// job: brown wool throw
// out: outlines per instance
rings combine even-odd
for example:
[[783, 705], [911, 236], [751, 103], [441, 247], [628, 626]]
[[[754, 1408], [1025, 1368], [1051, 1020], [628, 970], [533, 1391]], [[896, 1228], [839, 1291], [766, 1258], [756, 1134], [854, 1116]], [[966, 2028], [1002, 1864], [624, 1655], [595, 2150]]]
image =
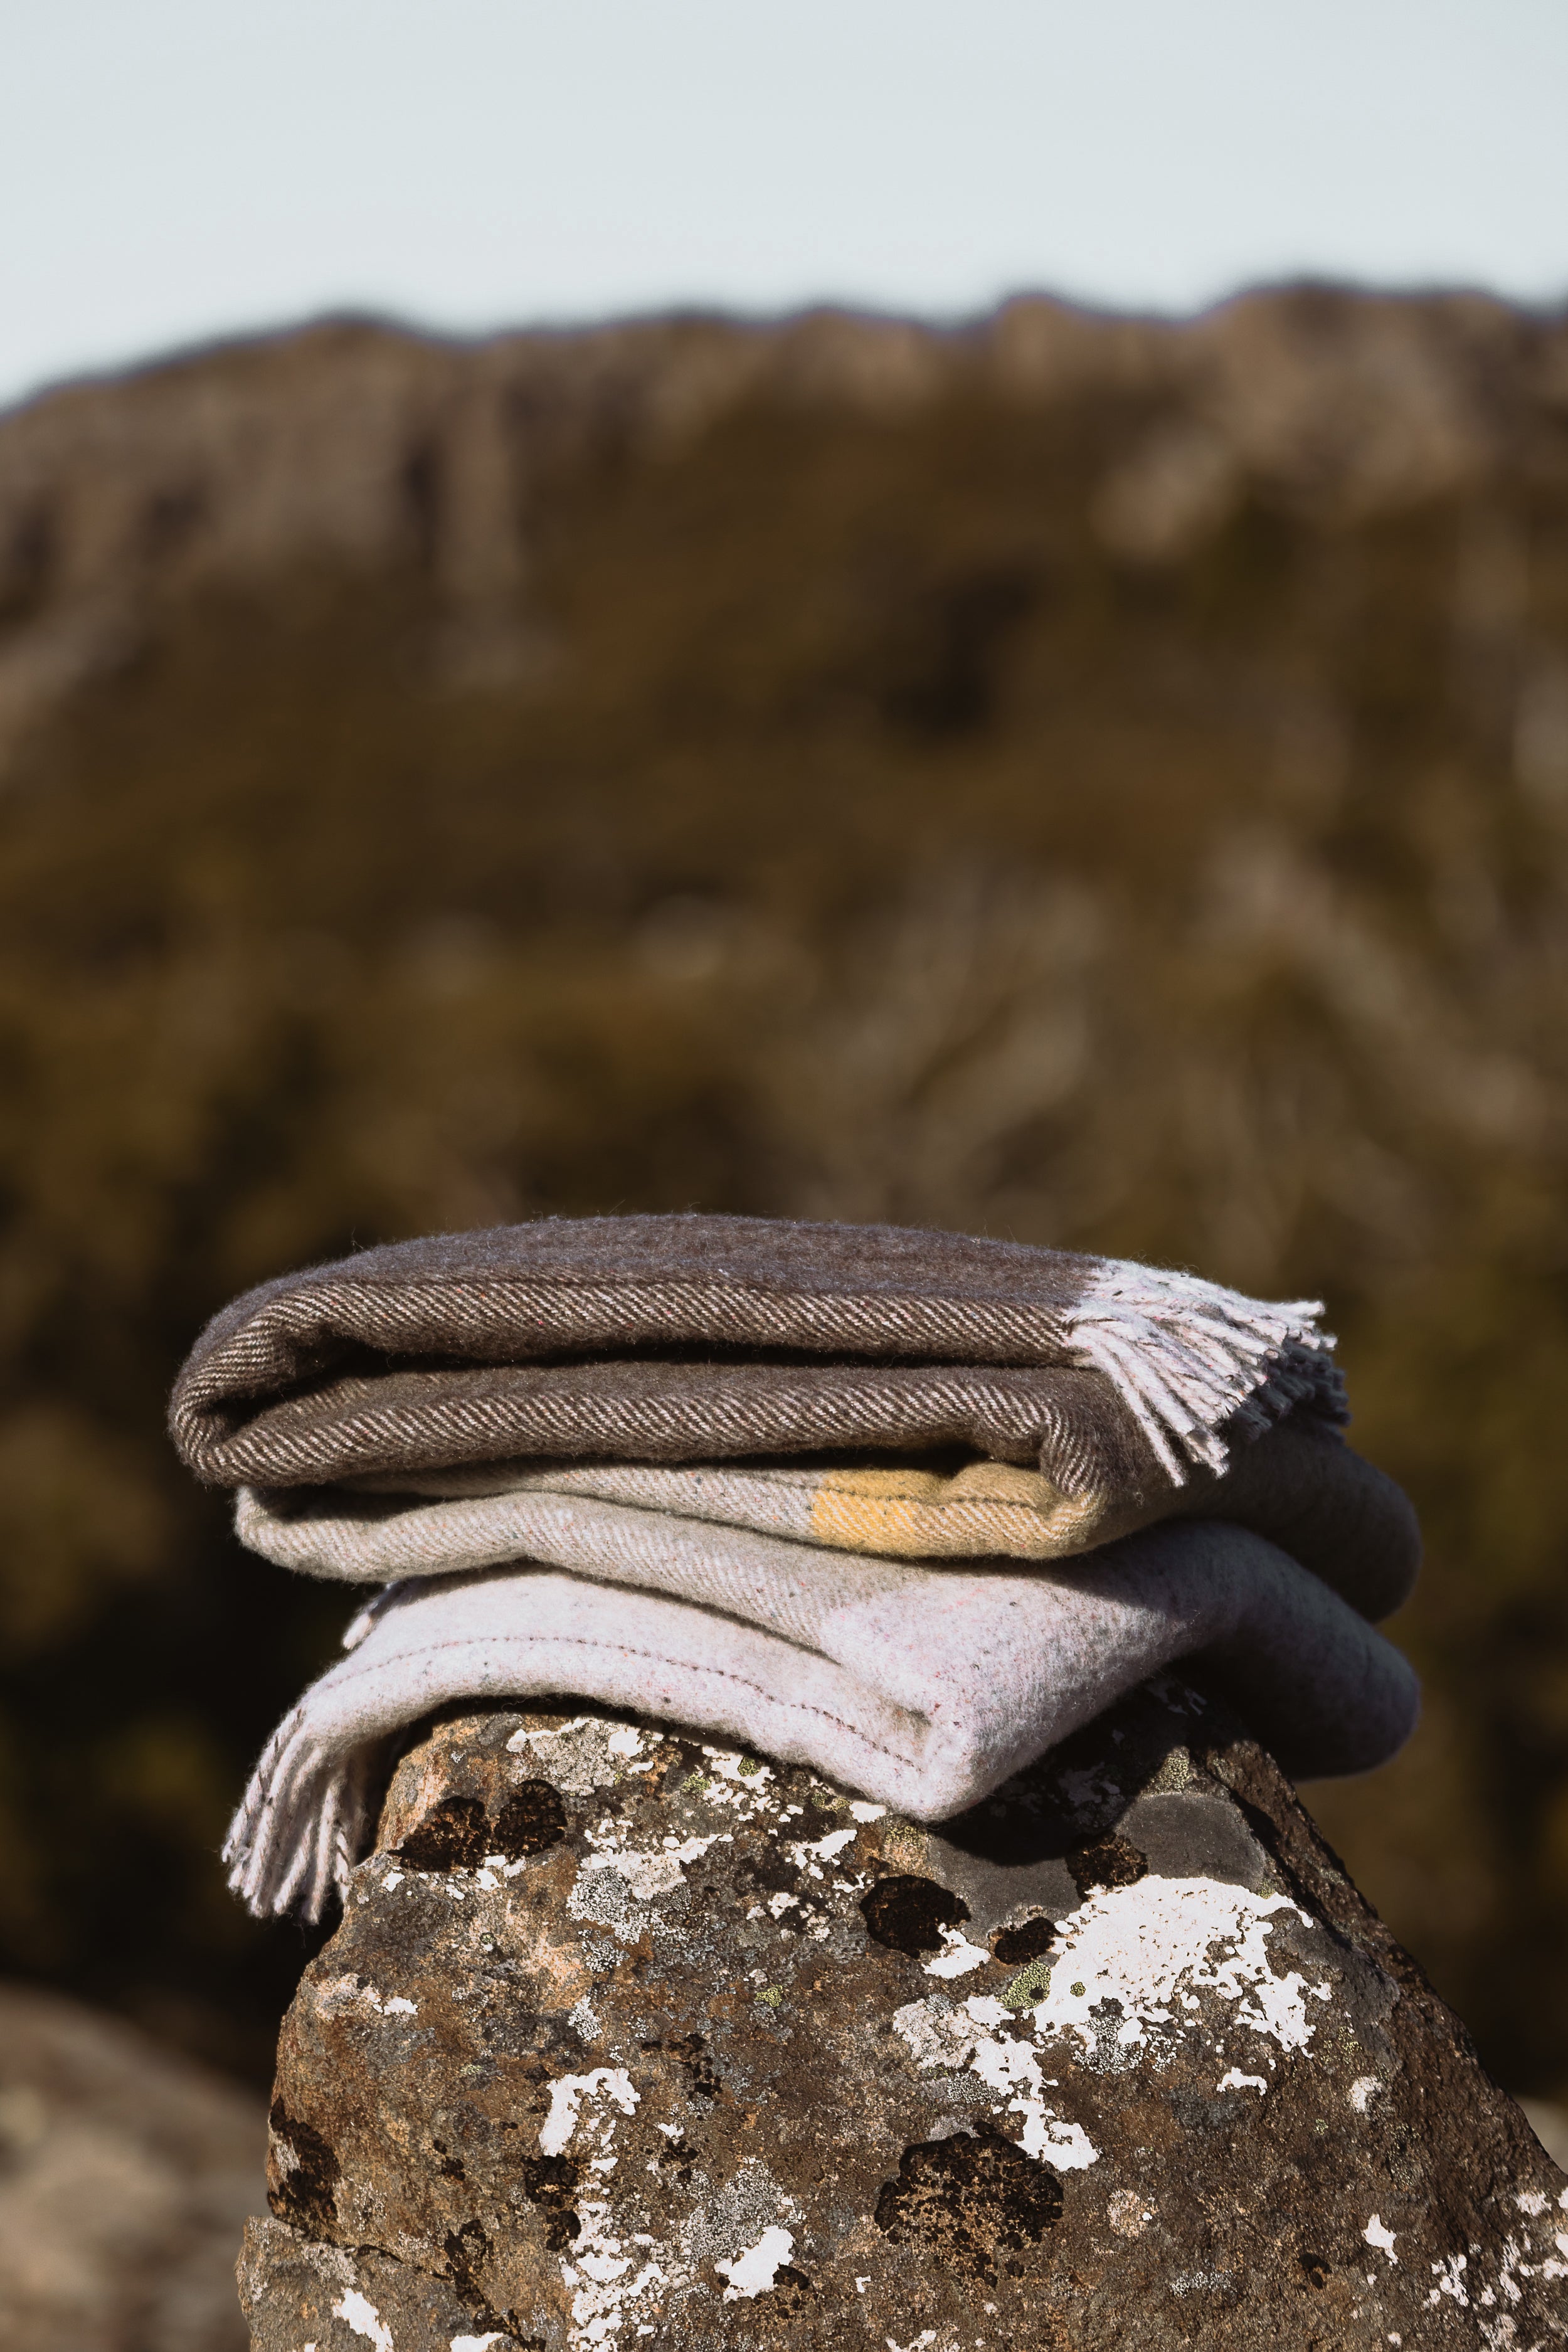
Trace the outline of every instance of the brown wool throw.
[[1363, 1769], [1394, 1751], [1415, 1720], [1415, 1682], [1372, 1624], [1408, 1593], [1420, 1547], [1405, 1498], [1342, 1442], [1342, 1388], [1313, 1305], [1265, 1305], [1181, 1274], [942, 1234], [690, 1216], [560, 1221], [399, 1244], [264, 1285], [214, 1319], [180, 1377], [171, 1412], [176, 1444], [199, 1476], [237, 1488], [237, 1529], [246, 1546], [302, 1573], [386, 1587], [350, 1631], [350, 1655], [312, 1685], [268, 1746], [229, 1835], [230, 1881], [258, 1912], [320, 1908], [359, 1858], [378, 1754], [430, 1707], [465, 1696], [573, 1694], [758, 1743], [924, 1820], [971, 1805], [1138, 1680], [1181, 1658], [1204, 1657], [1299, 1773]]
[[949, 1445], [1038, 1470], [1066, 1496], [1117, 1496], [1182, 1485], [1194, 1465], [1223, 1472], [1232, 1442], [1256, 1436], [1295, 1408], [1331, 1423], [1345, 1420], [1342, 1381], [1312, 1302], [1261, 1303], [1184, 1274], [948, 1233], [683, 1214], [558, 1220], [396, 1244], [261, 1285], [214, 1318], [180, 1375], [170, 1411], [174, 1444], [197, 1476], [223, 1486], [321, 1484], [352, 1475], [529, 1456], [681, 1462], [865, 1449], [907, 1454]]

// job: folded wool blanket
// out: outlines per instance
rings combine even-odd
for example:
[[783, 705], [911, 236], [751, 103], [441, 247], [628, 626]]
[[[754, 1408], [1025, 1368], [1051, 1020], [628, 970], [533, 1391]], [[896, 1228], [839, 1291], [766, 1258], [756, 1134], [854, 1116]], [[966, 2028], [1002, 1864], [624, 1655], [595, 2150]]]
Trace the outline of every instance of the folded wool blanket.
[[856, 1449], [910, 1454], [955, 1444], [996, 1461], [1037, 1468], [1064, 1497], [1108, 1499], [1181, 1486], [1194, 1464], [1223, 1472], [1233, 1443], [1258, 1435], [1294, 1409], [1330, 1423], [1344, 1419], [1342, 1381], [1311, 1302], [1267, 1305], [1188, 1276], [994, 1240], [893, 1228], [690, 1215], [558, 1220], [398, 1244], [265, 1284], [220, 1312], [195, 1344], [171, 1401], [171, 1432], [188, 1466], [211, 1484], [273, 1486], [523, 1456], [689, 1462]]
[[1291, 1770], [1302, 1775], [1367, 1769], [1400, 1746], [1415, 1720], [1415, 1679], [1399, 1654], [1319, 1580], [1251, 1531], [1205, 1521], [1153, 1528], [1069, 1562], [1025, 1568], [931, 1568], [841, 1553], [579, 1498], [566, 1505], [552, 1553], [593, 1574], [531, 1567], [395, 1584], [366, 1611], [349, 1656], [320, 1678], [278, 1729], [254, 1775], [225, 1849], [233, 1885], [258, 1915], [299, 1908], [315, 1917], [363, 1851], [379, 1744], [447, 1701], [569, 1693], [710, 1732], [802, 1763], [919, 1820], [942, 1820], [973, 1802], [1155, 1670], [1201, 1657]]
[[333, 1486], [238, 1490], [235, 1526], [242, 1542], [279, 1564], [316, 1576], [370, 1582], [477, 1570], [526, 1557], [595, 1569], [555, 1549], [558, 1528], [574, 1524], [574, 1500], [622, 1505], [625, 1525], [685, 1518], [879, 1558], [1047, 1559], [1079, 1553], [1162, 1517], [1216, 1518], [1247, 1525], [1318, 1575], [1373, 1622], [1391, 1612], [1407, 1597], [1420, 1561], [1415, 1513], [1399, 1489], [1321, 1423], [1291, 1419], [1237, 1450], [1226, 1474], [1197, 1473], [1179, 1490], [1121, 1498], [1115, 1506], [1065, 1497], [1038, 1473], [984, 1460], [945, 1472], [914, 1464], [837, 1465], [811, 1462], [670, 1466], [620, 1463], [470, 1465], [376, 1476]]
[[1343, 1390], [1314, 1305], [1258, 1303], [1184, 1275], [951, 1234], [689, 1216], [558, 1221], [395, 1245], [262, 1286], [214, 1318], [179, 1378], [170, 1412], [176, 1445], [200, 1477], [235, 1488], [241, 1540], [280, 1563], [314, 1575], [387, 1584], [352, 1656], [309, 1691], [268, 1748], [230, 1834], [232, 1882], [259, 1911], [320, 1906], [358, 1854], [379, 1744], [434, 1706], [470, 1696], [578, 1695], [755, 1742], [926, 1820], [967, 1806], [1159, 1666], [1200, 1656], [1233, 1685], [1258, 1731], [1300, 1772], [1363, 1769], [1397, 1748], [1414, 1721], [1414, 1678], [1369, 1623], [1405, 1597], [1419, 1551], [1405, 1497], [1340, 1440]]

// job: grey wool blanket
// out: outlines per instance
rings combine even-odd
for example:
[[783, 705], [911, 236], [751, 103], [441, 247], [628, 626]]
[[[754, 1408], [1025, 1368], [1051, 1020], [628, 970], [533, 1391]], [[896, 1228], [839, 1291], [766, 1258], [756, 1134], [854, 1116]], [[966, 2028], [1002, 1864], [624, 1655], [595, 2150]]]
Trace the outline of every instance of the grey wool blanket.
[[237, 1488], [237, 1529], [246, 1545], [298, 1571], [384, 1588], [352, 1629], [353, 1647], [286, 1717], [255, 1772], [226, 1847], [233, 1884], [257, 1911], [320, 1910], [363, 1850], [378, 1757], [430, 1707], [470, 1696], [575, 1695], [752, 1742], [923, 1820], [972, 1805], [1142, 1677], [1180, 1659], [1202, 1658], [1294, 1771], [1365, 1769], [1401, 1745], [1415, 1718], [1415, 1678], [1370, 1623], [1405, 1597], [1419, 1557], [1414, 1518], [1399, 1492], [1342, 1444], [1343, 1391], [1314, 1307], [1263, 1305], [1183, 1275], [952, 1235], [692, 1216], [563, 1221], [401, 1244], [265, 1285], [215, 1318], [183, 1371], [171, 1409], [176, 1444], [199, 1476]]

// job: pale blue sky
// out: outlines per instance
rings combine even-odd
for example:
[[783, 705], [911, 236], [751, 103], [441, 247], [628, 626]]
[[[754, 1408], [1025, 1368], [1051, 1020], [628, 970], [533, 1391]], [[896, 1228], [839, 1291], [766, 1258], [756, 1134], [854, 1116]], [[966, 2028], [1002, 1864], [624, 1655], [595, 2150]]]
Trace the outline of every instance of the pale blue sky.
[[374, 310], [461, 331], [695, 304], [767, 311], [823, 299], [951, 316], [1037, 287], [1113, 306], [1190, 309], [1249, 282], [1306, 273], [1384, 284], [1471, 282], [1540, 302], [1568, 298], [1568, 0], [0, 0], [0, 402], [63, 374], [335, 309]]

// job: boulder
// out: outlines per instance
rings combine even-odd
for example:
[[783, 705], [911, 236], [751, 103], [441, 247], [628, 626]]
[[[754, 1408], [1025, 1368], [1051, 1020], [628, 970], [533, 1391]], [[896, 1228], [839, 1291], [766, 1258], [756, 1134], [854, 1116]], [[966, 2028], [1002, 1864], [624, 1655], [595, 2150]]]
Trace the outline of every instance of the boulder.
[[1347, 1879], [1269, 1758], [1203, 1692], [1163, 1679], [959, 1820], [928, 1830], [788, 1768], [680, 1731], [582, 1707], [462, 1712], [428, 1727], [393, 1773], [374, 1855], [354, 1871], [339, 1931], [306, 1972], [282, 2032], [271, 2120], [270, 2216], [249, 2225], [239, 2275], [258, 2352], [577, 2352], [579, 2347], [842, 2347], [885, 2352], [1134, 2352], [1134, 2347], [1538, 2347], [1568, 2336], [1568, 2182], [1479, 2063], [1468, 2036]]
[[234, 2248], [241, 2225], [263, 2193], [266, 2129], [261, 2098], [158, 2046], [130, 2027], [47, 1991], [10, 1985], [0, 1990], [0, 2343], [6, 2352], [243, 2352], [247, 2334], [233, 2289]]

